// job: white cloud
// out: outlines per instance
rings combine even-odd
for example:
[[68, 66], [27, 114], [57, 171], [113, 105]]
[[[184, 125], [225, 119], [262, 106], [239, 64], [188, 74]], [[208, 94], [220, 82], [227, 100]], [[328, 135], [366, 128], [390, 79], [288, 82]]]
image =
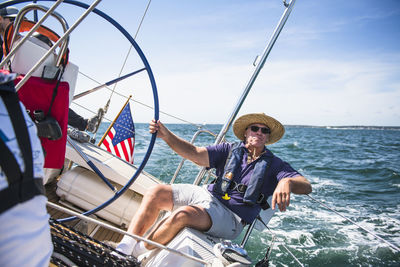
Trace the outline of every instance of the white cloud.
[[[357, 124], [380, 125], [384, 124], [398, 125], [400, 111], [397, 107], [400, 99], [400, 92], [399, 81], [388, 79], [395, 76], [399, 77], [400, 71], [396, 65], [376, 60], [366, 60], [357, 62], [342, 61], [338, 59], [334, 61], [315, 60], [299, 61], [283, 61], [267, 62], [246, 101], [240, 113], [264, 111], [278, 117], [286, 124], [337, 125], [352, 125]], [[160, 100], [163, 110], [197, 123], [223, 123], [233, 109], [252, 72], [252, 68], [248, 66], [233, 66], [215, 62], [211, 67], [194, 71], [186, 70], [171, 75], [167, 73], [158, 76], [158, 83], [160, 90]]]
[[[340, 125], [361, 124], [378, 125], [400, 125], [400, 111], [398, 105], [400, 98], [400, 78], [399, 55], [396, 49], [378, 42], [361, 43], [357, 38], [367, 35], [363, 23], [374, 19], [377, 23], [386, 19], [383, 15], [394, 16], [397, 9], [393, 13], [362, 7], [358, 14], [339, 12], [358, 4], [350, 2], [342, 7], [336, 4], [320, 6], [313, 1], [299, 1], [252, 90], [240, 113], [264, 111], [277, 117], [285, 124]], [[259, 1], [222, 2], [209, 5], [199, 2], [187, 3], [184, 10], [178, 9], [183, 3], [153, 3], [139, 36], [139, 43], [151, 65], [158, 86], [161, 110], [191, 122], [224, 123], [236, 103], [252, 73], [251, 63], [256, 54], [260, 53], [281, 14], [282, 6], [271, 2]], [[110, 38], [116, 43], [108, 54], [109, 42], [97, 42], [95, 47], [80, 54], [76, 51], [82, 48], [79, 35], [75, 35], [71, 49], [72, 59], [81, 61], [82, 70], [92, 73], [102, 73], [99, 80], [104, 82], [116, 77], [127, 48], [118, 39]], [[138, 90], [138, 86], [128, 82], [117, 87], [133, 91], [136, 99], [152, 106], [151, 94], [147, 89], [142, 92]], [[141, 111], [137, 116], [139, 121], [147, 122], [152, 115]], [[122, 24], [132, 26], [131, 32], [136, 32], [136, 24], [124, 16]], [[98, 96], [93, 96], [83, 104], [89, 107], [101, 101], [93, 101]], [[180, 122], [167, 116], [161, 116], [169, 122]], [[96, 50], [100, 51], [101, 57], [92, 57]], [[98, 66], [94, 68], [84, 67], [89, 63]], [[98, 97], [104, 99], [109, 95], [102, 93]], [[130, 66], [125, 71], [138, 69]], [[359, 30], [364, 31], [361, 36], [357, 34]], [[386, 36], [396, 35], [388, 32]]]

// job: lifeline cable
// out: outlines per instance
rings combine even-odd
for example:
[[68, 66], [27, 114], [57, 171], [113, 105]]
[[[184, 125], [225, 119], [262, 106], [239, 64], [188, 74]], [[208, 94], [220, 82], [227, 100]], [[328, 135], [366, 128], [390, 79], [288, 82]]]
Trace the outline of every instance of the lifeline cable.
[[388, 241], [379, 236], [370, 230], [360, 225], [349, 218], [336, 211], [309, 195], [306, 195], [310, 198], [324, 207], [338, 215], [355, 225], [361, 229], [367, 232], [372, 235], [376, 238], [390, 246], [393, 249], [399, 252], [400, 252], [400, 248]]

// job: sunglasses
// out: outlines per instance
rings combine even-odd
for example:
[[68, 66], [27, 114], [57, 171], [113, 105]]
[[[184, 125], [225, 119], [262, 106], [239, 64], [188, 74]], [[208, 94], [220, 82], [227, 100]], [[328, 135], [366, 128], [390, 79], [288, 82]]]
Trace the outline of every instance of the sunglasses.
[[251, 131], [254, 132], [258, 132], [259, 129], [261, 129], [261, 132], [264, 134], [270, 134], [271, 132], [269, 128], [267, 127], [251, 126], [250, 127]]

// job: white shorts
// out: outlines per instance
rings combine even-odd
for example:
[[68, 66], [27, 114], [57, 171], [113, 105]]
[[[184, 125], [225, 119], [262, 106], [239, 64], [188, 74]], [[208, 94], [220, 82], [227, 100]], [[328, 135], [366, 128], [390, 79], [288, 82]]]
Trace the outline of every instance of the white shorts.
[[212, 227], [205, 233], [217, 237], [232, 240], [236, 238], [243, 231], [243, 226], [240, 218], [231, 211], [216, 198], [204, 187], [188, 184], [172, 184], [172, 189], [174, 206], [174, 210], [182, 206], [199, 206], [205, 209], [210, 216], [212, 221]]
[[22, 267], [26, 266], [31, 267], [37, 266], [38, 267], [49, 266], [49, 263], [53, 248], [48, 220], [49, 216], [46, 209], [46, 205], [47, 197], [40, 195], [17, 205], [0, 214], [0, 266], [5, 267], [17, 266]]

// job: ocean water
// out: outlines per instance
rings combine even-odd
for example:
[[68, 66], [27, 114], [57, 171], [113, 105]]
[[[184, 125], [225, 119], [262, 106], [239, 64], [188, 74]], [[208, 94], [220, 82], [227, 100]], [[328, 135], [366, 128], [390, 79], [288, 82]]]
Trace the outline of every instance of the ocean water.
[[[287, 126], [285, 136], [277, 143], [268, 147], [271, 151], [289, 163], [311, 181], [313, 189], [311, 195], [317, 202], [308, 196], [292, 194], [290, 206], [286, 212], [277, 212], [268, 224], [268, 229], [261, 231], [254, 230], [245, 248], [255, 263], [264, 257], [267, 250], [271, 245], [270, 266], [301, 266], [298, 262], [306, 266], [400, 266], [400, 254], [378, 239], [337, 214], [341, 214], [400, 248], [400, 129], [327, 128]], [[161, 139], [157, 140], [145, 170], [168, 184], [181, 160]], [[146, 152], [150, 138], [147, 124], [136, 124], [135, 164], [138, 165]], [[200, 168], [186, 160], [175, 182], [180, 183], [192, 183]], [[167, 127], [179, 136], [190, 141], [197, 130], [196, 126], [184, 124], [171, 124]], [[214, 143], [214, 136], [202, 133], [195, 141], [195, 145], [208, 145]], [[222, 125], [204, 125], [205, 129], [218, 133]], [[230, 130], [227, 136], [227, 141], [237, 141]], [[244, 233], [235, 242], [240, 243]]]

